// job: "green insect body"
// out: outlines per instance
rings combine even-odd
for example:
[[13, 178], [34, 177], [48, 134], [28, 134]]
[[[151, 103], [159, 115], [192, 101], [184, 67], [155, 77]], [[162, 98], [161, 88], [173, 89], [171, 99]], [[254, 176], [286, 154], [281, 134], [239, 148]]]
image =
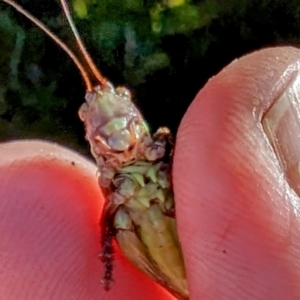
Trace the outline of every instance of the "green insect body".
[[88, 93], [86, 97], [87, 102], [81, 107], [79, 114], [85, 125], [87, 138], [99, 169], [99, 182], [106, 195], [106, 202], [101, 222], [103, 233], [103, 250], [100, 257], [106, 266], [106, 270], [103, 283], [108, 290], [112, 281], [112, 238], [115, 237], [125, 256], [135, 265], [180, 298], [187, 299], [188, 294], [184, 264], [180, 245], [177, 234], [174, 207], [174, 200], [170, 177], [171, 167], [169, 155], [166, 150], [169, 142], [170, 134], [168, 128], [160, 128], [152, 138], [141, 114], [132, 102], [129, 91], [124, 88], [115, 88], [109, 82], [103, 87], [98, 87], [92, 93]]
[[105, 289], [109, 289], [113, 280], [113, 252], [112, 240], [116, 239], [124, 255], [138, 268], [150, 276], [157, 282], [181, 299], [188, 299], [189, 295], [187, 287], [185, 268], [180, 243], [177, 236], [174, 199], [171, 178], [171, 163], [170, 154], [172, 146], [170, 142], [170, 131], [163, 126], [152, 136], [141, 114], [132, 101], [130, 93], [127, 89], [122, 87], [114, 88], [112, 84], [105, 79], [96, 67], [84, 46], [71, 17], [66, 0], [60, 0], [63, 10], [73, 32], [82, 56], [99, 85], [93, 88], [88, 72], [77, 57], [62, 40], [61, 40], [42, 23], [12, 0], [0, 0], [13, 7], [30, 20], [50, 37], [64, 50], [77, 66], [83, 78], [87, 90], [85, 100], [79, 111], [79, 115], [85, 126], [86, 136], [99, 170], [99, 184], [105, 195], [106, 199], [100, 223], [102, 234], [102, 250], [100, 257], [105, 267], [103, 282]]

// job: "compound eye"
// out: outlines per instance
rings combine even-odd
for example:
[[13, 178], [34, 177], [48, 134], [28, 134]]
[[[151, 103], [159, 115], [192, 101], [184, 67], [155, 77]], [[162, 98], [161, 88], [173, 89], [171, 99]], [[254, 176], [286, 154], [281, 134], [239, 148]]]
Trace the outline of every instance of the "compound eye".
[[116, 90], [116, 94], [123, 98], [125, 100], [130, 100], [131, 98], [131, 94], [129, 90], [127, 88], [123, 87], [117, 87]]
[[84, 121], [85, 121], [87, 112], [88, 112], [88, 105], [87, 103], [83, 103], [80, 108], [78, 112], [78, 114], [81, 120]]
[[97, 96], [98, 95], [94, 92], [87, 92], [85, 96], [85, 100], [88, 105], [89, 105], [94, 101]]
[[108, 141], [108, 145], [113, 149], [117, 151], [124, 151], [128, 149], [131, 145], [131, 136], [130, 132], [126, 129], [118, 131], [117, 131], [112, 134], [109, 138]]

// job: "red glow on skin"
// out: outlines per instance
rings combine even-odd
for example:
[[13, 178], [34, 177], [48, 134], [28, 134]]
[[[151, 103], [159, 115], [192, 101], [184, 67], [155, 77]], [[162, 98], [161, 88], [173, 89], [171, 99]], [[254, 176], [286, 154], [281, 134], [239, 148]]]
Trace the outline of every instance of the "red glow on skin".
[[1, 145], [0, 150], [0, 178], [1, 182], [0, 197], [0, 226], [1, 236], [0, 250], [1, 280], [0, 295], [5, 299], [130, 299], [174, 299], [168, 293], [146, 276], [137, 270], [117, 251], [114, 270], [115, 282], [110, 292], [105, 292], [100, 282], [103, 271], [103, 266], [98, 257], [100, 249], [99, 219], [103, 200], [97, 181], [95, 165], [74, 152], [50, 143], [40, 142], [15, 142]]

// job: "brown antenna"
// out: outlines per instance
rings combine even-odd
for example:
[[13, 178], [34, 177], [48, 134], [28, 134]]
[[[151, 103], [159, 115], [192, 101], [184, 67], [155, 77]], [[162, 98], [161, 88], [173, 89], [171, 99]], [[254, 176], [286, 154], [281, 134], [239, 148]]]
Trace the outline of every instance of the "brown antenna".
[[107, 81], [107, 80], [101, 73], [97, 67], [87, 50], [82, 40], [73, 20], [71, 16], [70, 10], [66, 0], [60, 0], [64, 13], [67, 19], [75, 38], [78, 46], [82, 55], [93, 74], [99, 82], [100, 84], [104, 85]]
[[[64, 50], [66, 54], [70, 57], [77, 67], [84, 81], [87, 91], [89, 92], [93, 90], [93, 87], [90, 79], [86, 70], [82, 64], [74, 53], [65, 43], [40, 21], [23, 8], [18, 4], [11, 0], [2, 0], [0, 1], [4, 2], [12, 7], [23, 15], [33, 23], [39, 28], [47, 35], [58, 45]], [[89, 67], [91, 66], [88, 63]], [[102, 83], [101, 80], [100, 83]], [[84, 57], [86, 60], [85, 56]], [[97, 78], [99, 81], [98, 77]]]

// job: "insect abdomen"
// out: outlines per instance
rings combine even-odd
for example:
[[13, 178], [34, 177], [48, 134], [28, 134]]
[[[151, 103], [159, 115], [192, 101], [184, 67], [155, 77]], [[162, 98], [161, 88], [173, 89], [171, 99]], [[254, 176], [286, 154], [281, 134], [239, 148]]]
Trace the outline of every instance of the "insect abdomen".
[[162, 162], [154, 164], [147, 162], [138, 162], [124, 169], [128, 171], [134, 171], [133, 175], [125, 172], [126, 176], [124, 180], [124, 173], [119, 176], [123, 179], [121, 187], [117, 192], [122, 194], [122, 187], [127, 186], [135, 186], [132, 196], [123, 203], [118, 210], [115, 216], [114, 225], [117, 231], [116, 236], [119, 244], [127, 258], [139, 268], [178, 296], [184, 299], [188, 297], [185, 269], [181, 249], [176, 230], [176, 221], [174, 217], [169, 215], [174, 213], [174, 202], [170, 184], [168, 165]]

